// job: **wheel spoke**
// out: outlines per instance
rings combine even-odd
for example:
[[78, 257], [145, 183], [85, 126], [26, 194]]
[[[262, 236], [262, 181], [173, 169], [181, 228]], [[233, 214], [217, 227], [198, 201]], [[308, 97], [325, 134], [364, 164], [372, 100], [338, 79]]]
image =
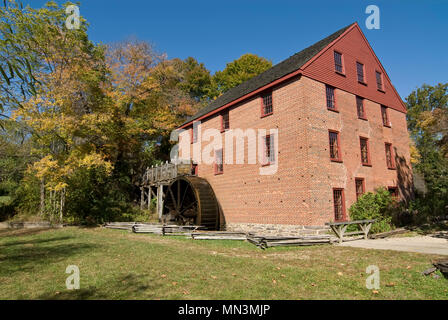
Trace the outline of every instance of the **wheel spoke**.
[[186, 187], [183, 195], [182, 200], [180, 203], [179, 207], [180, 207], [182, 206], [186, 195], [188, 190], [190, 187], [189, 183], [188, 185], [187, 183], [187, 187]]
[[181, 208], [180, 203], [180, 180], [177, 180], [177, 208], [181, 209], [179, 208]]
[[176, 212], [179, 212], [177, 205], [177, 203], [173, 192], [170, 186], [168, 189], [173, 201], [173, 203], [175, 207]]
[[191, 207], [196, 204], [197, 204], [197, 201], [195, 201], [191, 203], [185, 207], [184, 207], [180, 213], [181, 214], [183, 213]]

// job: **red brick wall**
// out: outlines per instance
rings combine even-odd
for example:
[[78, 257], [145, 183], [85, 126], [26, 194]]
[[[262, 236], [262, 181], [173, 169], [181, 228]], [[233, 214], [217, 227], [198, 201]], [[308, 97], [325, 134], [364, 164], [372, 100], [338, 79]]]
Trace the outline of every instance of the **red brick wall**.
[[[306, 76], [349, 92], [353, 92], [365, 98], [385, 105], [392, 108], [405, 112], [405, 109], [399, 96], [396, 92], [385, 71], [371, 49], [358, 26], [356, 25], [332, 46], [323, 51], [317, 58], [304, 68], [303, 73]], [[345, 71], [345, 76], [335, 72], [334, 59], [334, 51], [340, 52], [343, 56]], [[365, 72], [366, 85], [358, 83], [356, 68], [356, 61], [364, 64]], [[376, 81], [375, 70], [383, 71], [383, 84], [384, 92], [378, 91]]]
[[[336, 89], [335, 93], [339, 112], [329, 111], [326, 107], [325, 84], [306, 77], [302, 77], [276, 88], [273, 92], [274, 106], [274, 115], [260, 118], [260, 98], [253, 99], [230, 110], [230, 128], [279, 129], [278, 163], [277, 174], [265, 176], [259, 175], [260, 164], [251, 165], [247, 164], [239, 165], [224, 164], [224, 174], [215, 175], [213, 165], [199, 164], [198, 175], [208, 180], [214, 190], [223, 211], [227, 223], [255, 223], [278, 224], [321, 225], [333, 219], [333, 210], [332, 187], [344, 188], [347, 210], [356, 199], [355, 178], [364, 178], [366, 191], [371, 191], [380, 186], [398, 186], [397, 171], [403, 169], [403, 164], [396, 170], [387, 169], [384, 142], [391, 143], [397, 150], [397, 154], [405, 159], [405, 165], [409, 165], [408, 134], [406, 128], [405, 114], [391, 109], [389, 113], [391, 128], [383, 127], [380, 104], [366, 100], [365, 105], [368, 121], [357, 118], [355, 95]], [[328, 129], [340, 131], [342, 163], [331, 162], [329, 157]], [[362, 166], [360, 156], [359, 135], [369, 139], [371, 167]], [[207, 128], [220, 128], [220, 117], [216, 116], [201, 123], [201, 132]], [[409, 191], [409, 185], [403, 188]], [[409, 174], [409, 168], [404, 173]]]
[[[300, 81], [303, 94], [303, 104], [308, 111], [307, 120], [304, 126], [308, 127], [309, 170], [312, 181], [310, 188], [310, 203], [314, 224], [321, 224], [333, 218], [333, 209], [332, 188], [344, 188], [347, 212], [351, 204], [356, 201], [355, 178], [364, 178], [366, 191], [371, 191], [380, 186], [400, 186], [402, 190], [402, 196], [410, 196], [404, 192], [410, 192], [412, 183], [409, 179], [411, 175], [410, 167], [409, 142], [405, 114], [389, 108], [390, 128], [383, 126], [381, 115], [381, 105], [365, 99], [365, 108], [368, 121], [358, 119], [356, 107], [356, 96], [350, 93], [336, 89], [335, 94], [339, 112], [330, 111], [326, 107], [325, 94], [325, 84], [303, 77]], [[339, 131], [342, 156], [342, 163], [329, 161], [328, 129]], [[396, 151], [396, 155], [404, 159], [404, 164], [397, 159], [397, 170], [391, 170], [387, 168], [385, 152], [385, 142], [391, 143]], [[365, 166], [361, 164], [359, 136], [368, 138], [371, 166]], [[398, 171], [402, 180], [398, 180]]]
[[[401, 197], [409, 197], [412, 185], [410, 164], [409, 143], [405, 113], [398, 111], [403, 109], [400, 99], [393, 89], [386, 75], [384, 75], [385, 93], [377, 91], [374, 71], [380, 66], [364, 41], [359, 29], [355, 27], [334, 45], [344, 56], [346, 77], [334, 73], [333, 48], [329, 49], [304, 69], [304, 76], [295, 78], [274, 88], [273, 93], [274, 110], [272, 116], [260, 117], [261, 97], [253, 98], [231, 108], [229, 114], [231, 129], [261, 128], [265, 129], [278, 128], [278, 170], [276, 174], [263, 176], [259, 174], [260, 163], [248, 165], [246, 153], [245, 164], [224, 164], [224, 174], [215, 175], [213, 165], [199, 164], [198, 175], [208, 180], [214, 191], [224, 214], [226, 223], [290, 224], [297, 225], [321, 225], [334, 219], [332, 188], [344, 188], [346, 210], [356, 201], [355, 178], [365, 178], [365, 191], [371, 191], [380, 186], [399, 186]], [[330, 162], [328, 130], [339, 130], [342, 155], [342, 163]], [[369, 139], [371, 166], [362, 166], [360, 156], [360, 135]], [[385, 156], [385, 142], [393, 144], [397, 157], [397, 170], [387, 169]], [[335, 93], [338, 112], [329, 111], [326, 106], [325, 83], [336, 87]], [[215, 115], [202, 121], [201, 130], [209, 128], [221, 129], [220, 115]], [[367, 86], [358, 83], [356, 76], [356, 60], [365, 64]], [[358, 119], [355, 94], [364, 97], [367, 120]], [[380, 104], [388, 105], [391, 127], [383, 127]]]

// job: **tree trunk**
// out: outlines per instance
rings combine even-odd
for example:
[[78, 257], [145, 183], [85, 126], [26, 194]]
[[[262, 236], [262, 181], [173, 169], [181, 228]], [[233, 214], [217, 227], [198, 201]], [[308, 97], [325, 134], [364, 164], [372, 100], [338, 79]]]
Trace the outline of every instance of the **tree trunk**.
[[63, 214], [65, 203], [65, 192], [66, 192], [65, 188], [60, 191], [61, 196], [60, 194], [60, 222], [62, 225], [63, 221]]
[[39, 211], [40, 216], [43, 216], [45, 211], [45, 181], [43, 177], [41, 178], [40, 191], [40, 213]]

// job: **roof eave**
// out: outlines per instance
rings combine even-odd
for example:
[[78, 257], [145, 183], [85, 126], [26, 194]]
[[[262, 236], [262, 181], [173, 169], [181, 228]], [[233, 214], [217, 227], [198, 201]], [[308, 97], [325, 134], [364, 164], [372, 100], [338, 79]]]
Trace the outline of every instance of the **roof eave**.
[[184, 123], [176, 129], [182, 129], [189, 126], [194, 122], [200, 121], [205, 118], [207, 118], [215, 114], [220, 112], [225, 109], [235, 105], [245, 100], [249, 99], [266, 90], [279, 84], [296, 76], [302, 75], [302, 70], [301, 68], [280, 78], [247, 94], [224, 105], [199, 117]]

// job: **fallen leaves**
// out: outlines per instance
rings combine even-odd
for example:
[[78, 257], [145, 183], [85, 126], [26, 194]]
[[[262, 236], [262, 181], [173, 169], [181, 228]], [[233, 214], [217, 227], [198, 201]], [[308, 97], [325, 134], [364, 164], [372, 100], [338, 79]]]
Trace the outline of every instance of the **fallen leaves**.
[[395, 285], [395, 283], [394, 282], [390, 282], [386, 284], [386, 287], [394, 287]]

